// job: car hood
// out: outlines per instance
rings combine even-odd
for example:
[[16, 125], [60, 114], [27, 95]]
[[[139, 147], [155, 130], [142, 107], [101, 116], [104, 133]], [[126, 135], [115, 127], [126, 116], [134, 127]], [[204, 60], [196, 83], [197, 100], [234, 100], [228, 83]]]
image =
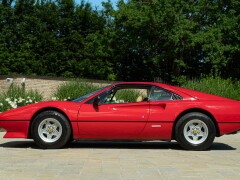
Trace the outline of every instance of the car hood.
[[79, 108], [81, 105], [81, 103], [72, 102], [70, 101], [44, 101], [46, 102], [41, 102], [24, 106], [6, 111], [1, 113], [0, 116], [0, 120], [28, 120], [32, 118], [35, 113], [41, 110], [46, 109], [57, 109], [65, 113], [71, 119], [77, 119], [77, 115], [79, 110]]

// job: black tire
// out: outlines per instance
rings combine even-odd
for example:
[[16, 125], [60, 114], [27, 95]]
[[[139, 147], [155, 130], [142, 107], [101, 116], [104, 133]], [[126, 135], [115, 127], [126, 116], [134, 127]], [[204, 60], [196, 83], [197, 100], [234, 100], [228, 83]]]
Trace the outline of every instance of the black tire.
[[185, 115], [180, 118], [176, 124], [175, 129], [175, 137], [177, 141], [184, 149], [189, 150], [196, 150], [196, 151], [208, 149], [212, 144], [215, 138], [216, 134], [216, 128], [212, 120], [207, 115], [200, 113], [196, 112], [192, 112]]
[[31, 132], [34, 140], [37, 145], [41, 148], [46, 149], [58, 149], [63, 147], [70, 141], [71, 135], [71, 127], [68, 121], [65, 116], [60, 113], [56, 111], [45, 111], [36, 116], [36, 117], [33, 121], [31, 128]]

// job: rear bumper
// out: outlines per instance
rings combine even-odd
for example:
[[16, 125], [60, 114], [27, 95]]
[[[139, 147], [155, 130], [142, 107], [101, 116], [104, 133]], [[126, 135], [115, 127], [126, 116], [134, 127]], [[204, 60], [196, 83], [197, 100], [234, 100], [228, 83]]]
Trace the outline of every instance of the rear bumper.
[[229, 134], [233, 134], [240, 133], [240, 122], [238, 123], [233, 122], [235, 123], [219, 123], [218, 125], [219, 127], [220, 135]]

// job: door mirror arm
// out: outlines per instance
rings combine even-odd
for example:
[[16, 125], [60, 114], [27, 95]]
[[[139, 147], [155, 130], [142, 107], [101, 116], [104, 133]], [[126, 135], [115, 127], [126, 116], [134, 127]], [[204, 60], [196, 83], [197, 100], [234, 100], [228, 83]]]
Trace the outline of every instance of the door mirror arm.
[[98, 107], [100, 104], [100, 97], [98, 96], [94, 98], [93, 105], [94, 108], [98, 108]]

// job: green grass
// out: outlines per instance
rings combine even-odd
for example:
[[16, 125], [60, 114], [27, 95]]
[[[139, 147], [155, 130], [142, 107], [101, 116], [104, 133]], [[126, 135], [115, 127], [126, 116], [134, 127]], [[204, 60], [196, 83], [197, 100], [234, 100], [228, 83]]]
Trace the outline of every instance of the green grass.
[[67, 82], [59, 86], [56, 91], [53, 95], [53, 99], [63, 100], [70, 99], [74, 99], [91, 92], [96, 90], [102, 87], [100, 86], [94, 85], [90, 83], [82, 82], [78, 80], [73, 81]]
[[184, 87], [195, 90], [208, 93], [233, 99], [240, 100], [240, 81], [236, 82], [234, 82], [230, 79], [226, 79], [226, 80], [219, 77], [215, 77], [209, 76], [210, 77], [205, 77], [199, 80], [195, 80], [186, 82], [183, 86]]

